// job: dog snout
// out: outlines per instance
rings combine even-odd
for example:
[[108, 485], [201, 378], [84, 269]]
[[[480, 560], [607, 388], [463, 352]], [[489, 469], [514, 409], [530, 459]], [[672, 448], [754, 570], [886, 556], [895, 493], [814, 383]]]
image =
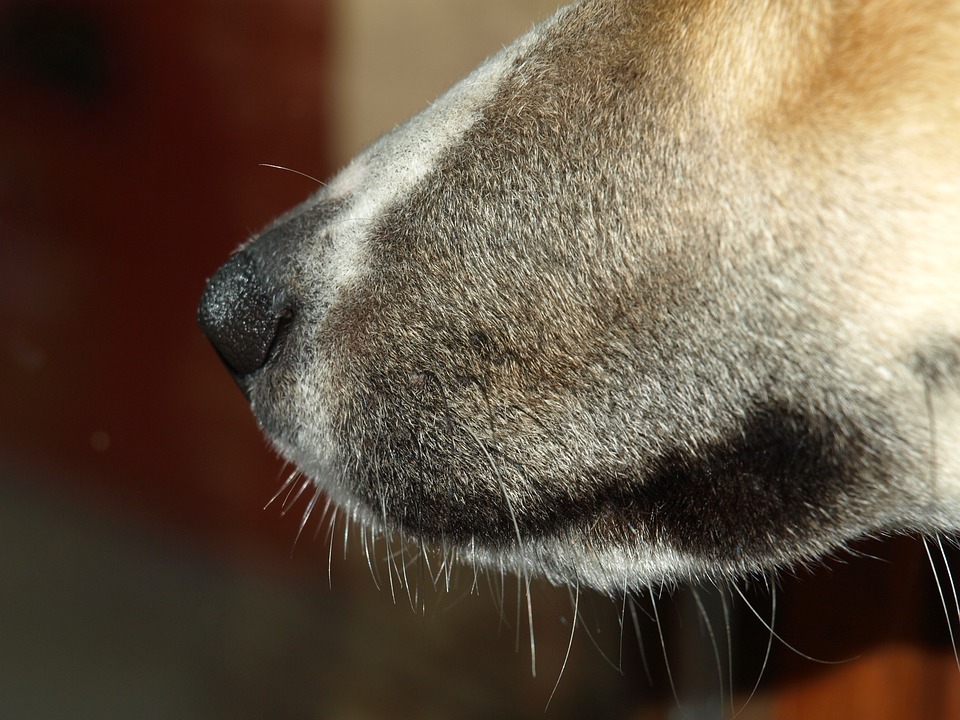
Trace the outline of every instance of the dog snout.
[[234, 254], [209, 280], [201, 298], [198, 313], [199, 325], [241, 387], [245, 387], [246, 381], [266, 364], [280, 343], [295, 315], [294, 304], [288, 292], [273, 279], [272, 274], [252, 247]]

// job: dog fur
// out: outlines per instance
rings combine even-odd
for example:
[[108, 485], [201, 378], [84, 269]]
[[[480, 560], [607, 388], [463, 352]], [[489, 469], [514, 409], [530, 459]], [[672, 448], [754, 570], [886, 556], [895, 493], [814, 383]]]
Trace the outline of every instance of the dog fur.
[[199, 322], [237, 379], [271, 443], [352, 517], [376, 533], [400, 533], [470, 562], [613, 591], [676, 578], [719, 579], [819, 557], [866, 533], [951, 531], [960, 527], [960, 23], [960, 3], [940, 0], [585, 0], [566, 8], [491, 59], [427, 109], [374, 144], [317, 193], [241, 248], [208, 283]]

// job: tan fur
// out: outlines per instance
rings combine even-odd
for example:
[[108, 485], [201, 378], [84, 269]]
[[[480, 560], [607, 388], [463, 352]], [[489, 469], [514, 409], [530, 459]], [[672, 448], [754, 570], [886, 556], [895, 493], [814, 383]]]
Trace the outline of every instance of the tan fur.
[[418, 116], [374, 144], [326, 187], [247, 246], [210, 281], [200, 320], [239, 381], [274, 445], [372, 532], [413, 536], [477, 563], [613, 590], [678, 577], [725, 577], [816, 557], [868, 532], [960, 530], [960, 13], [960, 2], [892, 0], [584, 0], [522, 38]]

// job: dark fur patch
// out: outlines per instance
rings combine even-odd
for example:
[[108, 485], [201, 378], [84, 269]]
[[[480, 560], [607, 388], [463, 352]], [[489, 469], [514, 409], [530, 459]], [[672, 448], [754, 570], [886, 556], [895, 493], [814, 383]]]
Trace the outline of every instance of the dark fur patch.
[[[393, 464], [394, 468], [415, 468], [414, 477], [379, 477], [378, 487], [388, 493], [386, 508], [392, 520], [423, 539], [459, 544], [474, 542], [493, 548], [516, 546], [518, 530], [522, 542], [580, 533], [597, 545], [638, 544], [660, 539], [681, 552], [713, 562], [755, 564], [808, 555], [823, 538], [844, 536], [842, 528], [850, 525], [849, 513], [857, 513], [857, 524], [870, 521], [857, 499], [869, 484], [880, 479], [879, 465], [866, 450], [864, 435], [853, 424], [816, 412], [778, 404], [756, 407], [727, 438], [694, 451], [676, 449], [652, 459], [647, 469], [582, 470], [596, 490], [575, 495], [566, 488], [578, 484], [559, 479], [527, 478], [534, 499], [513, 514], [499, 491], [491, 495], [491, 474], [504, 473], [504, 459], [490, 446], [478, 453], [486, 459], [474, 468], [476, 483], [461, 475], [452, 475], [442, 456], [431, 451], [429, 439], [416, 431], [392, 437], [391, 448], [408, 461]], [[395, 497], [389, 497], [396, 489], [406, 487]], [[393, 468], [380, 468], [391, 476]]]
[[786, 406], [774, 405], [755, 409], [746, 419], [736, 435], [700, 449], [695, 453], [673, 451], [656, 460], [651, 476], [616, 504], [640, 513], [638, 518], [654, 536], [662, 537], [683, 552], [713, 558], [767, 557], [790, 553], [795, 543], [803, 543], [836, 529], [842, 522], [843, 495], [856, 494], [856, 478], [863, 474], [863, 438], [860, 432], [822, 413], [813, 413]]
[[960, 383], [960, 338], [939, 336], [929, 340], [915, 352], [913, 365], [914, 371], [927, 381], [931, 386], [938, 388], [950, 383]]
[[589, 498], [569, 498], [555, 505], [548, 533], [589, 527], [596, 543], [634, 545], [660, 539], [681, 552], [719, 563], [754, 563], [806, 555], [822, 538], [842, 535], [841, 528], [850, 523], [849, 513], [859, 513], [858, 522], [867, 521], [867, 510], [855, 502], [864, 490], [863, 484], [880, 478], [879, 464], [868, 460], [863, 433], [852, 425], [822, 414], [775, 403], [752, 410], [738, 428], [725, 439], [692, 451], [676, 449], [657, 457], [642, 476], [621, 472], [593, 478], [601, 488]]

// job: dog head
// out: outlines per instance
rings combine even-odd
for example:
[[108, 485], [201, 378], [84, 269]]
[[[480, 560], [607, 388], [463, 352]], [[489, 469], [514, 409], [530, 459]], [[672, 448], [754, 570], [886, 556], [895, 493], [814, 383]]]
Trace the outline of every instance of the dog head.
[[[960, 298], [956, 210], [957, 168], [955, 109], [932, 115], [927, 78], [945, 64], [930, 33], [894, 44], [888, 17], [778, 4], [590, 2], [573, 5], [491, 59], [429, 108], [373, 145], [316, 194], [241, 248], [209, 282], [200, 309], [201, 324], [245, 393], [272, 445], [363, 524], [440, 546], [469, 561], [612, 589], [675, 577], [724, 576], [814, 557], [866, 532], [947, 527], [957, 516], [958, 462], [931, 431], [931, 408], [955, 430], [960, 325], [943, 306]], [[911, 57], [911, 41], [937, 56], [928, 63]], [[902, 56], [907, 66], [891, 76], [888, 64]]]

